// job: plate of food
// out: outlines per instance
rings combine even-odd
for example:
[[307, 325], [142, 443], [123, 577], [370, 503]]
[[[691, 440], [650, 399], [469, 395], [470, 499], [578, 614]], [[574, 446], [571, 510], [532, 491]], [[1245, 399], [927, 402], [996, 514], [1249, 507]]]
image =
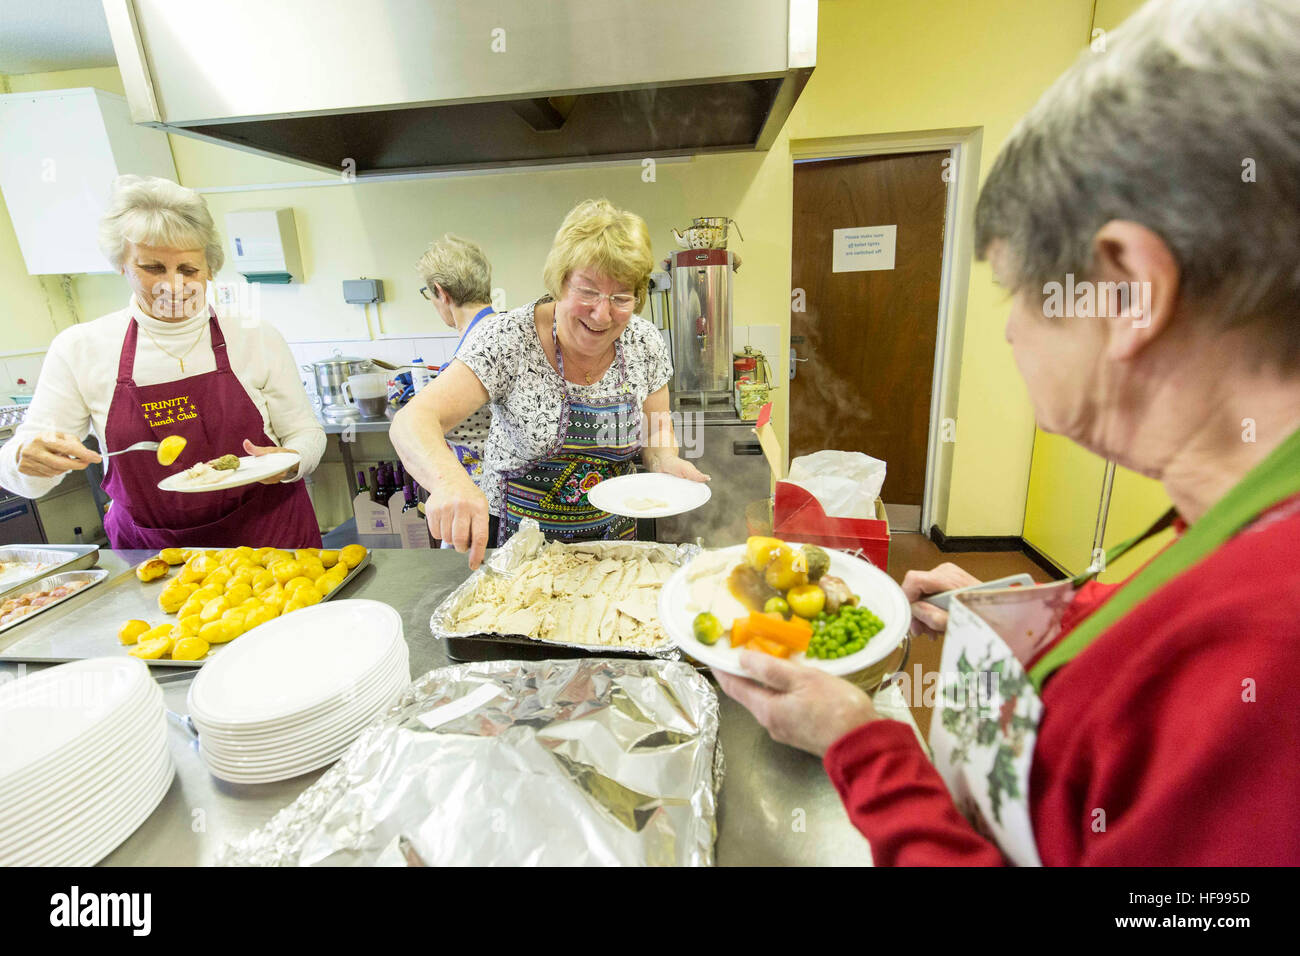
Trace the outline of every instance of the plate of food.
[[218, 491], [239, 487], [266, 479], [297, 466], [301, 460], [298, 452], [284, 451], [258, 456], [237, 456], [230, 454], [198, 463], [159, 482], [157, 487], [161, 490], [172, 492], [195, 493]]
[[751, 537], [745, 544], [702, 552], [666, 582], [659, 598], [659, 620], [681, 650], [702, 663], [725, 672], [743, 674], [738, 660], [743, 647], [796, 661], [842, 676], [863, 671], [881, 663], [900, 646], [908, 632], [912, 610], [902, 590], [888, 575], [870, 563], [849, 553], [767, 537]]
[[675, 476], [649, 472], [611, 478], [600, 482], [588, 491], [588, 501], [593, 507], [611, 514], [639, 518], [656, 518], [672, 516], [696, 509], [710, 500], [711, 490], [707, 483], [693, 481]]

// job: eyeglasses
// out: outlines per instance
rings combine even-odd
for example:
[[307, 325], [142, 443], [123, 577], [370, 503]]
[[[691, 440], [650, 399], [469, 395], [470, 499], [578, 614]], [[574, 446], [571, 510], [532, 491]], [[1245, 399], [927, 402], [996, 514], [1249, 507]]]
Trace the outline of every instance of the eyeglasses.
[[590, 288], [570, 285], [570, 290], [576, 302], [584, 307], [596, 307], [602, 299], [608, 299], [610, 306], [611, 312], [623, 314], [633, 311], [637, 298], [633, 295], [624, 293], [607, 295]]
[[432, 301], [434, 297], [427, 286], [424, 286], [419, 289], [421, 295], [427, 300]]

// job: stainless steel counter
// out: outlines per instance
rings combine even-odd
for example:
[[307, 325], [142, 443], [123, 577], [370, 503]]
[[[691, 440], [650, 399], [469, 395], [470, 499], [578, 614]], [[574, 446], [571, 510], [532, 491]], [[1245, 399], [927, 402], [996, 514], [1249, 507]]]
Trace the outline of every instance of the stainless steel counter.
[[[726, 767], [720, 802], [717, 859], [720, 865], [862, 865], [871, 862], [867, 844], [851, 824], [818, 759], [773, 742], [744, 709], [723, 695], [720, 732]], [[107, 865], [199, 865], [211, 863], [219, 846], [263, 824], [321, 775], [317, 772], [275, 784], [244, 786], [225, 783], [211, 776], [200, 760], [194, 740], [172, 723], [168, 735], [178, 774], [167, 796], [144, 825], [103, 862]], [[451, 662], [429, 633], [428, 622], [434, 607], [469, 574], [465, 557], [453, 551], [373, 550], [371, 563], [339, 597], [376, 599], [393, 606], [402, 617], [413, 677]], [[168, 708], [186, 713], [187, 672], [158, 668]], [[101, 552], [100, 566], [115, 573], [126, 571], [153, 552]], [[36, 618], [28, 627], [58, 626], [59, 615], [51, 613], [49, 621]], [[0, 674], [22, 674], [23, 665], [0, 664]], [[106, 636], [114, 636], [120, 621], [104, 621]]]

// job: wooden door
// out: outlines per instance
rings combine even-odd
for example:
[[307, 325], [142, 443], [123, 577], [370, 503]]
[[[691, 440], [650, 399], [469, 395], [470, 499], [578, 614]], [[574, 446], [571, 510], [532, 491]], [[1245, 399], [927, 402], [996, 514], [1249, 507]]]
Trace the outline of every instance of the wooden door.
[[[791, 347], [797, 359], [790, 397], [790, 458], [824, 449], [859, 451], [888, 462], [882, 497], [891, 510], [891, 524], [918, 528], [925, 481], [947, 194], [945, 151], [795, 163], [794, 179]], [[894, 268], [869, 271], [835, 271], [835, 231], [895, 225]], [[855, 268], [868, 263], [850, 256], [840, 260], [841, 266]]]

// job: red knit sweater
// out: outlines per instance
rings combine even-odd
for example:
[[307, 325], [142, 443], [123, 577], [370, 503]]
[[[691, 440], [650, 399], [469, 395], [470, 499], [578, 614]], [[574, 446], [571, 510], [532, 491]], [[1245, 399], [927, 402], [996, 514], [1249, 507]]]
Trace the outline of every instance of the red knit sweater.
[[[1030, 810], [1040, 857], [1045, 865], [1300, 865], [1300, 495], [1275, 507], [1213, 554], [1147, 598], [1047, 681], [1042, 692], [1044, 711], [1030, 772]], [[1004, 865], [997, 847], [979, 835], [957, 810], [940, 777], [905, 723], [880, 719], [848, 733], [830, 748], [823, 762], [854, 823], [870, 843], [877, 865]], [[1062, 635], [1122, 586], [1091, 584], [1082, 589], [1068, 613]], [[1105, 831], [1094, 831], [1097, 808], [1105, 811]]]

